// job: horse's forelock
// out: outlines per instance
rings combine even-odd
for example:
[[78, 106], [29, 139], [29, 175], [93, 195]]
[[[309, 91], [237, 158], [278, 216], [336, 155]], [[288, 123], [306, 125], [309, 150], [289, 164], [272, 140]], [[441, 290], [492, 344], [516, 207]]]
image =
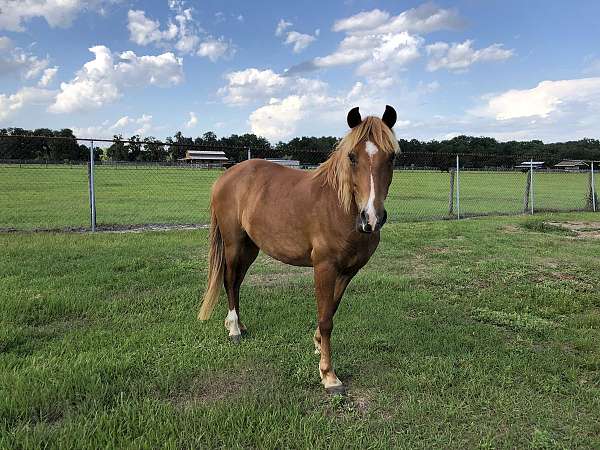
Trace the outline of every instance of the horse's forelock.
[[392, 130], [378, 117], [369, 116], [358, 125], [351, 129], [339, 142], [327, 161], [321, 164], [315, 172], [315, 177], [323, 177], [324, 184], [328, 184], [336, 189], [341, 206], [346, 212], [350, 212], [354, 198], [351, 167], [348, 155], [354, 151], [362, 142], [370, 141], [376, 145], [380, 150], [386, 153], [396, 153], [399, 149], [398, 142]]

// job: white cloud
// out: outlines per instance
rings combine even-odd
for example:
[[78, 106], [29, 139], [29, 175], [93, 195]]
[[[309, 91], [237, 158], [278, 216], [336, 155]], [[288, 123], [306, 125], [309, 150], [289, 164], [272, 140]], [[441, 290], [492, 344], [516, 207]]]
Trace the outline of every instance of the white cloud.
[[148, 134], [151, 129], [153, 128], [152, 121], [152, 115], [143, 114], [142, 116], [135, 120], [136, 125], [137, 124], [141, 126], [139, 128], [135, 130], [135, 134], [140, 136], [144, 136]]
[[294, 24], [283, 19], [280, 19], [275, 30], [275, 35], [283, 37], [285, 34], [284, 45], [291, 45], [294, 53], [300, 53], [316, 40], [320, 33], [320, 30], [315, 30], [315, 36], [292, 30], [286, 31]]
[[461, 28], [464, 22], [455, 9], [442, 9], [431, 3], [426, 3], [418, 7], [407, 10], [396, 16], [391, 16], [389, 12], [376, 9], [367, 12], [363, 12], [347, 18], [336, 21], [333, 27], [333, 31], [344, 31], [353, 34], [374, 34], [397, 33], [405, 31], [422, 34], [440, 30], [453, 30]]
[[10, 95], [4, 94], [0, 94], [0, 120], [5, 120], [24, 108], [28, 106], [44, 106], [51, 102], [55, 94], [55, 91], [48, 90], [35, 87], [23, 87], [15, 93]]
[[28, 80], [36, 77], [47, 67], [49, 62], [47, 58], [41, 58], [15, 46], [10, 38], [6, 37], [0, 37], [0, 75], [12, 73], [17, 73]]
[[227, 42], [221, 38], [218, 39], [210, 38], [200, 44], [197, 53], [200, 56], [208, 57], [212, 61], [214, 62], [221, 58], [225, 58], [230, 57], [234, 55], [236, 50], [235, 49], [230, 42]]
[[21, 32], [25, 30], [24, 23], [33, 18], [39, 17], [44, 18], [51, 27], [58, 27], [65, 28], [70, 26], [75, 17], [82, 11], [92, 9], [97, 9], [102, 10], [104, 4], [110, 3], [109, 1], [101, 0], [0, 0], [0, 29], [5, 29], [10, 31]]
[[106, 46], [96, 46], [89, 49], [96, 56], [93, 60], [86, 63], [77, 73], [76, 77], [68, 83], [61, 83], [61, 90], [54, 103], [50, 106], [49, 111], [57, 113], [65, 113], [81, 110], [96, 108], [115, 101], [121, 97], [123, 88], [134, 87], [142, 87], [151, 85], [164, 87], [179, 84], [183, 79], [182, 60], [171, 53], [165, 53], [155, 56], [137, 56], [133, 51], [126, 51], [117, 56], [118, 62], [114, 61], [115, 57]]
[[275, 35], [278, 36], [282, 36], [285, 30], [294, 24], [290, 23], [292, 22], [288, 22], [283, 19], [280, 19], [278, 23], [275, 31]]
[[374, 10], [361, 12], [353, 16], [336, 21], [332, 30], [337, 32], [342, 31], [372, 30], [388, 21], [390, 15], [388, 12], [375, 9]]
[[473, 40], [467, 40], [462, 43], [454, 43], [450, 44], [443, 42], [437, 42], [426, 47], [426, 51], [430, 58], [427, 65], [427, 70], [434, 71], [444, 68], [454, 71], [459, 71], [464, 70], [476, 62], [489, 61], [496, 61], [508, 59], [514, 54], [514, 50], [508, 50], [503, 48], [502, 44], [494, 44], [484, 48], [476, 50], [472, 48]]
[[333, 31], [344, 32], [345, 36], [335, 51], [331, 54], [315, 58], [308, 62], [302, 63], [289, 69], [288, 75], [316, 69], [358, 64], [356, 74], [365, 77], [367, 81], [388, 88], [398, 80], [398, 72], [403, 71], [408, 64], [420, 57], [420, 50], [425, 40], [419, 35], [439, 30], [456, 29], [462, 26], [462, 20], [455, 10], [440, 8], [430, 3], [405, 11], [393, 17], [389, 12], [377, 9], [362, 12], [334, 22]]
[[[334, 94], [329, 93], [326, 85], [318, 80], [300, 79], [292, 79], [286, 88], [282, 98], [273, 97], [264, 105], [252, 112], [249, 118], [249, 122], [252, 132], [265, 137], [272, 141], [290, 138], [308, 127], [316, 127], [330, 133], [334, 130], [341, 131], [346, 129], [345, 118], [349, 108], [359, 105], [364, 118], [368, 114], [381, 115], [385, 104], [392, 101], [388, 90], [371, 84], [367, 85], [361, 82], [356, 82], [348, 91]], [[406, 120], [398, 119], [398, 127], [406, 126], [411, 123]]]
[[189, 120], [185, 123], [186, 128], [194, 128], [198, 123], [198, 119], [195, 112], [189, 112]]
[[311, 35], [300, 33], [296, 31], [292, 31], [287, 34], [285, 42], [286, 45], [293, 45], [293, 49], [294, 53], [299, 53], [309, 46], [313, 42], [316, 40], [316, 37]]
[[228, 82], [227, 86], [218, 90], [219, 95], [223, 96], [225, 102], [231, 104], [244, 104], [256, 99], [274, 96], [286, 85], [287, 81], [285, 78], [269, 69], [261, 70], [254, 68], [251, 68], [241, 71], [232, 72], [224, 75]]
[[170, 23], [168, 28], [162, 32], [160, 29], [160, 22], [149, 19], [145, 16], [145, 12], [140, 10], [128, 10], [128, 29], [130, 33], [130, 40], [139, 45], [147, 45], [154, 42], [158, 43], [167, 40], [171, 40], [175, 38], [178, 33], [177, 25]]
[[322, 98], [310, 96], [291, 95], [280, 101], [276, 100], [252, 112], [249, 119], [252, 132], [273, 141], [283, 139], [288, 137], [295, 133], [298, 121], [302, 120], [306, 114], [307, 107], [311, 104], [319, 102]]
[[491, 117], [497, 120], [505, 120], [519, 118], [529, 118], [533, 117], [546, 118], [562, 109], [567, 110], [575, 104], [590, 105], [600, 108], [600, 77], [590, 78], [555, 81], [542, 81], [535, 88], [520, 90], [510, 90], [500, 94], [486, 96], [484, 106], [471, 111], [476, 115]]
[[132, 119], [129, 118], [129, 116], [124, 116], [117, 120], [110, 128], [112, 130], [125, 128], [127, 126], [131, 123], [132, 123]]
[[53, 66], [55, 67], [45, 69], [42, 76], [38, 82], [38, 86], [40, 87], [44, 87], [44, 88], [51, 84], [56, 75], [58, 71], [58, 66]]
[[182, 54], [193, 54], [209, 58], [213, 63], [221, 58], [231, 57], [235, 52], [235, 48], [231, 42], [226, 41], [223, 37], [217, 38], [212, 37], [202, 30], [193, 18], [193, 12], [191, 8], [184, 9], [182, 1], [171, 1], [168, 6], [176, 15], [170, 19], [167, 27], [162, 30], [160, 22], [147, 17], [145, 12], [141, 10], [129, 10], [128, 15], [128, 27], [130, 34], [130, 40], [139, 45], [147, 45], [151, 44], [163, 48], [171, 48]]
[[119, 135], [128, 136], [137, 135], [143, 137], [148, 135], [150, 131], [155, 131], [158, 129], [152, 124], [153, 115], [143, 114], [140, 117], [134, 117], [124, 116], [118, 119], [115, 123], [111, 125], [109, 120], [103, 121], [101, 125], [97, 125], [82, 127], [72, 126], [71, 128], [76, 136], [88, 138], [111, 139], [115, 134]]
[[291, 93], [319, 93], [326, 89], [326, 84], [318, 80], [298, 77], [285, 77], [272, 71], [271, 69], [261, 70], [254, 68], [249, 68], [244, 70], [229, 73], [225, 75], [227, 82], [227, 86], [220, 88], [218, 94], [223, 97], [224, 102], [230, 104], [240, 105], [255, 101], [264, 101], [270, 98]]

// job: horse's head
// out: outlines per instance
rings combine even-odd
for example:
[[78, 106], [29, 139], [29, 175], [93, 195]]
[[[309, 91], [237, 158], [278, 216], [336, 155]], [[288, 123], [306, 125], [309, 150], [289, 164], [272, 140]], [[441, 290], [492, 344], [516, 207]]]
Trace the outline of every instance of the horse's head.
[[377, 117], [368, 117], [364, 120], [361, 118], [358, 107], [352, 109], [348, 114], [348, 125], [353, 129], [347, 137], [354, 135], [350, 141], [351, 145], [347, 150], [355, 201], [358, 209], [357, 228], [360, 232], [367, 233], [375, 232], [381, 229], [387, 218], [387, 213], [384, 207], [384, 202], [388, 194], [388, 190], [392, 180], [394, 159], [399, 147], [392, 129], [396, 121], [396, 111], [388, 105], [381, 119]]

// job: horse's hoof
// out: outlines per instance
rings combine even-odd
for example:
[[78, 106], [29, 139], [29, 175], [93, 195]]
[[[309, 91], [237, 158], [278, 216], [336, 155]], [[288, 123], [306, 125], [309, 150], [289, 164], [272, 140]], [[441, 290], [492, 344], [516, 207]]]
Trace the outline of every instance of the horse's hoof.
[[233, 335], [229, 336], [230, 339], [233, 344], [239, 344], [241, 339], [241, 334], [239, 335]]
[[326, 389], [327, 394], [332, 395], [340, 395], [345, 396], [347, 392], [346, 387], [342, 384], [334, 386], [324, 388]]

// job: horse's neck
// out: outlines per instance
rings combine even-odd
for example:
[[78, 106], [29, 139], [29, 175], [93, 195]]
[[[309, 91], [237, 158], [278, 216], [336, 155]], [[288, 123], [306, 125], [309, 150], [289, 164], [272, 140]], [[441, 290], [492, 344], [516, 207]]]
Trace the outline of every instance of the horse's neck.
[[347, 223], [353, 228], [358, 213], [358, 209], [355, 202], [352, 201], [350, 210], [349, 212], [345, 211], [340, 202], [337, 190], [328, 183], [324, 183], [320, 176], [316, 178], [313, 178], [313, 183], [317, 183], [319, 195], [319, 203], [326, 206], [328, 209], [339, 222], [337, 223], [340, 225]]

